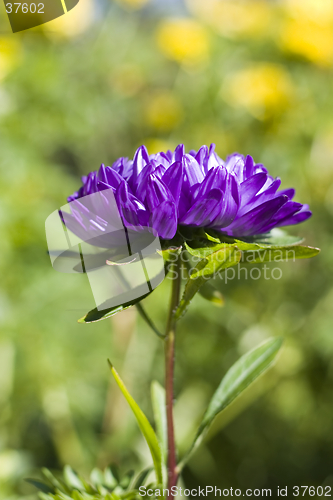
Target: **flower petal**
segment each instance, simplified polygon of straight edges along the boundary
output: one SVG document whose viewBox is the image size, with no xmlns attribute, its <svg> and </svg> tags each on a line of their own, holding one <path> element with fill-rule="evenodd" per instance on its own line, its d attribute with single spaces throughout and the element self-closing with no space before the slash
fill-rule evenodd
<svg viewBox="0 0 333 500">
<path fill-rule="evenodd" d="M 228 227 L 228 231 L 232 230 L 232 234 L 236 236 L 247 236 L 264 232 L 265 228 L 276 213 L 289 199 L 285 196 L 278 196 L 277 198 L 268 201 L 248 212 L 240 217 L 235 219 L 232 224 Z"/>
<path fill-rule="evenodd" d="M 161 238 L 166 239 L 171 239 L 175 234 L 177 230 L 177 219 L 176 206 L 173 201 L 163 201 L 161 204 L 155 207 L 150 216 L 149 224 L 158 234 Z"/>
<path fill-rule="evenodd" d="M 144 206 L 138 199 L 129 192 L 128 187 L 126 181 L 123 181 L 120 185 L 116 191 L 115 196 L 119 212 L 121 216 L 126 227 L 132 226 L 146 226 L 148 221 L 149 215 Z"/>
<path fill-rule="evenodd" d="M 312 213 L 309 209 L 308 205 L 303 205 L 301 209 L 297 212 L 290 216 L 282 220 L 279 220 L 275 225 L 279 227 L 283 226 L 297 224 L 303 222 L 309 218 L 311 217 Z"/>
<path fill-rule="evenodd" d="M 177 208 L 178 208 L 181 191 L 183 183 L 184 173 L 184 168 L 182 162 L 176 161 L 168 168 L 162 177 L 162 180 L 169 190 L 176 204 Z"/>
<path fill-rule="evenodd" d="M 248 178 L 240 184 L 240 194 L 241 198 L 242 206 L 244 206 L 251 201 L 254 196 L 259 192 L 266 182 L 267 178 L 267 174 L 263 173 L 258 173 Z"/>
<path fill-rule="evenodd" d="M 172 196 L 168 188 L 161 179 L 160 179 L 154 174 L 150 174 L 147 180 L 147 192 L 145 202 L 148 207 L 151 212 L 159 205 L 164 201 L 173 201 Z"/>
<path fill-rule="evenodd" d="M 222 203 L 220 212 L 210 225 L 210 227 L 219 228 L 223 228 L 229 226 L 238 214 L 240 200 L 239 195 L 239 186 L 235 177 L 233 174 L 227 174 L 225 186 L 225 190 Z"/>
<path fill-rule="evenodd" d="M 189 155 L 184 155 L 182 161 L 184 168 L 184 182 L 187 189 L 194 185 L 203 181 L 204 177 L 203 169 L 198 163 L 195 158 Z"/>
<path fill-rule="evenodd" d="M 133 172 L 131 180 L 132 188 L 135 183 L 136 183 L 138 176 L 143 169 L 149 162 L 149 157 L 148 152 L 145 146 L 142 146 L 137 149 L 133 161 Z"/>
<path fill-rule="evenodd" d="M 184 225 L 188 225 L 197 227 L 202 226 L 208 226 L 216 217 L 220 211 L 220 205 L 222 198 L 223 194 L 221 190 L 217 189 L 213 189 L 206 195 L 198 199 L 194 204 L 182 218 L 179 222 Z"/>
</svg>

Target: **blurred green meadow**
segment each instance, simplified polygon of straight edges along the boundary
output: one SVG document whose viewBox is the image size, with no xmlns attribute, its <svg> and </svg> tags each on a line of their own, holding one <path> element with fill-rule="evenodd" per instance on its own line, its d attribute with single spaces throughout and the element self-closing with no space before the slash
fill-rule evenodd
<svg viewBox="0 0 333 500">
<path fill-rule="evenodd" d="M 150 154 L 185 142 L 187 151 L 215 141 L 218 154 L 224 158 L 235 151 L 252 155 L 257 163 L 263 162 L 272 175 L 282 177 L 282 187 L 296 187 L 296 200 L 310 205 L 314 216 L 302 225 L 289 229 L 290 233 L 304 236 L 307 244 L 323 249 L 316 259 L 269 265 L 283 270 L 281 279 L 245 279 L 244 273 L 227 283 L 214 281 L 226 300 L 222 309 L 197 296 L 178 328 L 176 377 L 176 427 L 180 452 L 188 445 L 208 401 L 227 369 L 239 356 L 272 335 L 285 337 L 284 350 L 275 366 L 217 419 L 208 437 L 184 471 L 183 480 L 187 487 L 212 485 L 227 488 L 270 488 L 298 485 L 331 485 L 333 481 L 333 305 L 333 92 L 333 3 L 329 0 L 189 0 L 185 2 L 81 0 L 79 5 L 65 16 L 40 27 L 13 36 L 3 6 L 0 10 L 0 273 L 0 500 L 36 499 L 35 489 L 23 480 L 34 475 L 44 466 L 57 470 L 67 463 L 85 475 L 94 467 L 116 462 L 125 470 L 149 465 L 148 451 L 130 411 L 109 373 L 106 360 L 109 356 L 139 404 L 151 417 L 150 386 L 153 379 L 163 382 L 163 345 L 132 308 L 98 324 L 82 325 L 76 321 L 95 305 L 86 276 L 56 273 L 49 263 L 44 230 L 46 217 L 66 202 L 66 197 L 80 186 L 80 176 L 125 156 L 132 157 L 136 147 L 146 143 Z M 166 281 L 143 303 L 161 330 L 165 322 L 170 282 Z"/>
</svg>

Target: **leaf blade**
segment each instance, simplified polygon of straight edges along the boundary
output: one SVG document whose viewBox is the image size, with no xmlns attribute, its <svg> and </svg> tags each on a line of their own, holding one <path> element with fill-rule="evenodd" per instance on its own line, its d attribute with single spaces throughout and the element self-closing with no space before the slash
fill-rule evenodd
<svg viewBox="0 0 333 500">
<path fill-rule="evenodd" d="M 157 437 L 159 441 L 164 466 L 166 465 L 167 451 L 167 428 L 166 411 L 166 407 L 165 400 L 166 402 L 165 390 L 157 381 L 153 381 L 151 385 L 151 395 L 153 410 L 155 425 L 156 425 Z"/>
<path fill-rule="evenodd" d="M 266 262 L 280 262 L 292 260 L 310 258 L 314 257 L 320 253 L 320 249 L 314 247 L 297 245 L 291 245 L 293 246 L 288 246 L 273 248 L 263 249 L 252 251 L 243 251 L 242 261 L 243 263 L 254 264 Z"/>
<path fill-rule="evenodd" d="M 119 312 L 121 312 L 136 304 L 140 301 L 147 297 L 153 292 L 149 292 L 149 293 L 134 299 L 121 305 L 106 309 L 100 311 L 96 308 L 90 311 L 83 317 L 78 320 L 79 323 L 91 323 L 107 319 L 113 316 Z"/>
<path fill-rule="evenodd" d="M 283 339 L 279 337 L 270 339 L 244 355 L 231 367 L 223 378 L 219 386 L 215 392 L 208 406 L 193 442 L 190 448 L 178 466 L 180 471 L 201 442 L 204 435 L 217 415 L 222 411 L 240 394 L 265 371 L 269 368 L 274 361 L 283 343 Z"/>
<path fill-rule="evenodd" d="M 136 419 L 140 429 L 147 443 L 151 453 L 154 465 L 157 480 L 160 485 L 163 481 L 162 474 L 162 460 L 161 451 L 159 445 L 158 440 L 154 431 L 152 427 L 147 418 L 130 394 L 122 380 L 110 361 L 108 360 L 109 365 L 113 376 L 118 386 L 123 394 L 129 405 Z"/>
</svg>

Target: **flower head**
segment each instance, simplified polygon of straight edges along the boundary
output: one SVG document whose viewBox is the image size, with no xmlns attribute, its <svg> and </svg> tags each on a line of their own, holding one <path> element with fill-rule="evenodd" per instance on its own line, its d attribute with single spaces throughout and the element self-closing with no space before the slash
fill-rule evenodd
<svg viewBox="0 0 333 500">
<path fill-rule="evenodd" d="M 69 202 L 106 189 L 111 189 L 116 201 L 121 218 L 126 226 L 136 226 L 151 227 L 162 240 L 171 240 L 182 227 L 213 229 L 230 236 L 240 238 L 266 233 L 275 227 L 297 224 L 309 218 L 311 214 L 308 206 L 292 201 L 295 193 L 294 189 L 278 190 L 282 181 L 273 178 L 262 164 L 256 164 L 251 156 L 246 156 L 236 153 L 230 156 L 224 161 L 214 152 L 215 146 L 202 146 L 198 152 L 192 151 L 186 155 L 184 145 L 180 144 L 175 150 L 149 155 L 145 146 L 141 146 L 136 152 L 132 161 L 127 158 L 119 158 L 111 167 L 102 165 L 100 169 L 82 178 L 83 184 L 79 190 L 68 198 Z M 97 215 L 107 225 L 108 215 L 102 211 Z"/>
</svg>

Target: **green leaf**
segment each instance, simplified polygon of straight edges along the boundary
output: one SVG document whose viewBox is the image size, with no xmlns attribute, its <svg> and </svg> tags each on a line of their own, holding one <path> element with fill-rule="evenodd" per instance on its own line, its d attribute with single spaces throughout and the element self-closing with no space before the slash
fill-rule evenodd
<svg viewBox="0 0 333 500">
<path fill-rule="evenodd" d="M 235 245 L 223 245 L 221 248 L 218 244 L 219 248 L 217 250 L 211 253 L 205 258 L 199 261 L 197 265 L 190 271 L 190 276 L 185 286 L 184 292 L 181 301 L 175 313 L 175 320 L 179 319 L 186 311 L 190 303 L 194 296 L 207 281 L 217 275 L 221 271 L 227 268 L 238 264 L 241 258 L 241 252 Z"/>
<path fill-rule="evenodd" d="M 121 305 L 112 308 L 101 310 L 95 308 L 87 313 L 85 316 L 78 320 L 79 323 L 90 323 L 100 321 L 111 317 L 120 312 L 125 310 L 134 305 L 148 296 L 153 292 L 149 292 L 149 293 L 134 299 Z"/>
<path fill-rule="evenodd" d="M 95 486 L 102 485 L 105 483 L 105 479 L 104 474 L 100 469 L 96 468 L 94 468 L 91 472 L 90 476 L 90 480 L 93 485 Z"/>
<path fill-rule="evenodd" d="M 259 235 L 253 238 L 253 243 L 261 244 L 265 245 L 281 247 L 282 246 L 289 246 L 299 244 L 303 242 L 304 238 L 296 236 L 289 235 L 288 233 L 283 230 L 279 228 L 273 228 L 271 232 L 266 235 Z"/>
<path fill-rule="evenodd" d="M 33 478 L 28 478 L 24 480 L 41 491 L 45 493 L 54 493 L 54 489 L 38 480 L 32 479 Z"/>
<path fill-rule="evenodd" d="M 63 475 L 66 483 L 69 487 L 77 489 L 81 491 L 85 491 L 85 486 L 79 477 L 72 469 L 69 465 L 65 465 Z"/>
<path fill-rule="evenodd" d="M 209 282 L 202 285 L 198 292 L 202 297 L 216 305 L 220 307 L 223 307 L 225 302 L 222 294 L 219 290 L 215 289 Z"/>
<path fill-rule="evenodd" d="M 167 430 L 166 409 L 165 400 L 166 402 L 165 390 L 157 381 L 153 381 L 151 385 L 151 394 L 154 417 L 156 427 L 157 435 L 159 442 L 163 460 L 163 464 L 166 465 L 167 455 Z"/>
<path fill-rule="evenodd" d="M 290 261 L 294 261 L 298 259 L 310 258 L 316 256 L 320 251 L 320 249 L 312 247 L 296 245 L 289 246 L 276 248 L 275 247 L 253 251 L 247 251 L 243 252 L 242 258 L 242 262 L 245 263 L 254 264 L 273 261 L 275 262 Z"/>
<path fill-rule="evenodd" d="M 59 480 L 46 468 L 42 468 L 42 472 L 44 476 L 55 489 L 58 489 L 67 493 L 70 493 L 70 489 L 60 478 Z"/>
<path fill-rule="evenodd" d="M 127 401 L 135 416 L 140 429 L 142 433 L 145 438 L 150 450 L 152 457 L 154 465 L 157 481 L 158 483 L 162 484 L 162 460 L 161 451 L 159 445 L 158 440 L 154 431 L 152 427 L 147 418 L 130 394 L 124 384 L 119 375 L 109 360 L 108 361 L 112 373 L 116 381 L 118 386 L 122 392 Z"/>
<path fill-rule="evenodd" d="M 220 243 L 235 244 L 241 249 L 245 250 L 250 249 L 262 248 L 274 246 L 278 247 L 285 246 L 289 246 L 299 244 L 303 242 L 303 238 L 296 236 L 289 235 L 287 232 L 279 228 L 274 228 L 268 233 L 244 238 L 241 240 L 225 235 L 218 231 L 214 230 L 210 230 L 209 234 L 216 238 Z"/>
<path fill-rule="evenodd" d="M 176 255 L 177 257 L 181 251 L 182 247 L 180 246 L 172 246 L 170 247 L 165 249 L 159 250 L 157 250 L 157 253 L 162 256 L 165 262 L 168 262 L 173 260 L 175 258 L 172 256 Z"/>
<path fill-rule="evenodd" d="M 209 256 L 213 253 L 227 248 L 231 246 L 236 246 L 236 243 L 230 245 L 226 243 L 217 243 L 208 239 L 201 238 L 192 242 L 191 241 L 191 245 L 185 242 L 185 246 L 188 252 L 193 256 L 198 258 L 203 259 Z"/>
<path fill-rule="evenodd" d="M 279 338 L 272 338 L 262 344 L 244 355 L 230 368 L 222 380 L 218 388 L 214 394 L 204 415 L 203 419 L 191 447 L 179 465 L 179 471 L 184 466 L 192 453 L 199 444 L 216 416 L 222 411 L 242 392 L 270 366 L 275 359 L 278 352 L 282 345 L 283 339 Z"/>
<path fill-rule="evenodd" d="M 113 464 L 112 464 L 104 470 L 105 485 L 110 488 L 114 488 L 119 484 L 120 478 L 119 469 L 117 465 Z"/>
<path fill-rule="evenodd" d="M 135 474 L 134 470 L 130 470 L 124 475 L 119 484 L 120 487 L 124 490 L 128 489 L 133 478 Z"/>
<path fill-rule="evenodd" d="M 133 488 L 135 490 L 139 489 L 139 487 L 143 485 L 145 482 L 152 469 L 153 468 L 149 467 L 140 472 L 136 479 L 134 483 Z"/>
</svg>

